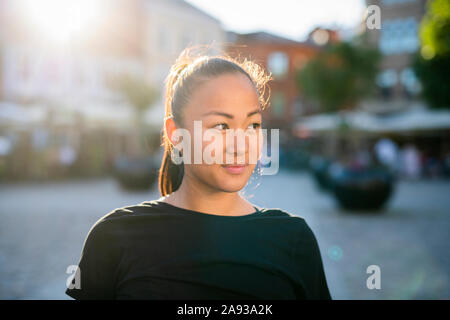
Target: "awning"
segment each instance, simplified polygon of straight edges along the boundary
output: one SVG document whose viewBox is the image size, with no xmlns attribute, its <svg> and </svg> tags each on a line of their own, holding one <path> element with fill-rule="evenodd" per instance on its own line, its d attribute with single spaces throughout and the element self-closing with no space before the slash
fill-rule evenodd
<svg viewBox="0 0 450 320">
<path fill-rule="evenodd" d="M 397 112 L 393 114 L 380 116 L 366 111 L 357 111 L 323 114 L 305 117 L 298 122 L 294 127 L 294 133 L 303 132 L 317 133 L 324 132 L 335 131 L 343 125 L 345 125 L 352 129 L 367 132 L 379 133 L 388 132 L 400 132 L 450 129 L 450 110 L 434 110 L 421 106 L 414 107 L 402 112 Z"/>
</svg>

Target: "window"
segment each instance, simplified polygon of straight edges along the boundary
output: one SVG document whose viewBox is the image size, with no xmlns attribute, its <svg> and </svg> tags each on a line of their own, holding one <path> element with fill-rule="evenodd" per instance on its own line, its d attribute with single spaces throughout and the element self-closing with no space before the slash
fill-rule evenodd
<svg viewBox="0 0 450 320">
<path fill-rule="evenodd" d="M 393 69 L 387 69 L 382 72 L 377 76 L 376 81 L 377 85 L 383 88 L 385 88 L 392 87 L 396 85 L 398 81 L 397 72 Z"/>
<path fill-rule="evenodd" d="M 288 57 L 285 53 L 281 52 L 273 52 L 275 53 L 271 53 L 268 57 L 268 68 L 271 73 L 272 71 L 272 73 L 274 77 L 279 79 L 284 77 L 287 73 L 288 69 Z"/>
<path fill-rule="evenodd" d="M 275 92 L 272 97 L 271 102 L 272 113 L 275 117 L 279 117 L 283 116 L 285 107 L 285 96 L 283 93 L 279 92 Z"/>
<path fill-rule="evenodd" d="M 418 30 L 418 22 L 412 17 L 408 18 L 402 19 L 387 20 L 383 22 L 379 42 L 379 47 L 382 53 L 387 55 L 391 54 L 412 53 L 416 51 L 419 47 Z"/>
<path fill-rule="evenodd" d="M 403 69 L 400 75 L 400 80 L 407 93 L 414 95 L 418 94 L 420 92 L 421 88 L 421 87 L 420 83 L 412 69 L 413 68 L 406 68 L 404 69 Z"/>
<path fill-rule="evenodd" d="M 316 30 L 312 35 L 312 39 L 314 42 L 315 43 L 320 46 L 328 43 L 330 37 L 329 33 L 325 30 L 319 29 L 320 30 Z"/>
<path fill-rule="evenodd" d="M 381 96 L 386 100 L 391 98 L 393 93 L 393 87 L 397 84 L 398 80 L 398 76 L 396 70 L 392 69 L 387 69 L 377 75 L 376 79 L 376 83 L 380 89 Z"/>
</svg>

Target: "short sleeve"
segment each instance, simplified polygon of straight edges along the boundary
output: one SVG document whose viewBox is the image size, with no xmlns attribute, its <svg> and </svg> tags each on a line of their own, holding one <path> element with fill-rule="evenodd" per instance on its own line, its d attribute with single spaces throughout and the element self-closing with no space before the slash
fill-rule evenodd
<svg viewBox="0 0 450 320">
<path fill-rule="evenodd" d="M 304 219 L 298 237 L 297 244 L 294 253 L 294 258 L 296 269 L 296 273 L 298 281 L 296 285 L 296 293 L 297 299 L 326 300 L 332 300 L 326 278 L 320 251 L 317 240 L 313 232 Z"/>
<path fill-rule="evenodd" d="M 71 286 L 66 289 L 65 293 L 77 300 L 93 299 L 97 300 L 110 299 L 115 299 L 115 276 L 117 265 L 117 254 L 116 246 L 112 238 L 111 232 L 108 231 L 107 225 L 103 222 L 97 222 L 90 230 L 85 240 L 76 272 L 72 280 Z"/>
</svg>

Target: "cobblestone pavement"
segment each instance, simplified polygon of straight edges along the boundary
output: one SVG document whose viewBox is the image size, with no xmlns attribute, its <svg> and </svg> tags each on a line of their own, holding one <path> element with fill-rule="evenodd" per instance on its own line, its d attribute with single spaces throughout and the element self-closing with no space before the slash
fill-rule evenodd
<svg viewBox="0 0 450 320">
<path fill-rule="evenodd" d="M 252 182 L 246 192 L 248 199 L 259 206 L 280 208 L 305 218 L 315 234 L 321 250 L 330 291 L 334 299 L 450 299 L 450 261 L 449 257 L 450 237 L 450 181 L 429 181 L 399 182 L 386 210 L 380 213 L 351 213 L 340 210 L 329 195 L 318 190 L 314 182 L 307 173 L 283 171 L 274 176 L 263 176 Z M 89 229 L 96 220 L 114 208 L 159 198 L 156 188 L 146 192 L 130 193 L 122 191 L 112 179 L 101 179 L 37 184 L 0 184 L 0 299 L 70 299 L 64 293 L 68 266 L 78 262 L 82 244 Z M 366 273 L 368 265 L 378 265 L 381 271 L 381 289 L 367 289 L 366 280 L 370 275 Z"/>
</svg>

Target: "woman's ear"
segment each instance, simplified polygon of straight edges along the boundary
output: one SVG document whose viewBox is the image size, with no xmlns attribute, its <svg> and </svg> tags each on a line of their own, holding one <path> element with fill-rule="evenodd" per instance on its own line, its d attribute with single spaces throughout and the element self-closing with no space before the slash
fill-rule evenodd
<svg viewBox="0 0 450 320">
<path fill-rule="evenodd" d="M 167 117 L 165 121 L 165 128 L 167 136 L 171 144 L 174 145 L 176 141 L 175 142 L 172 138 L 173 132 L 177 129 L 175 123 L 173 119 L 173 117 Z"/>
</svg>

